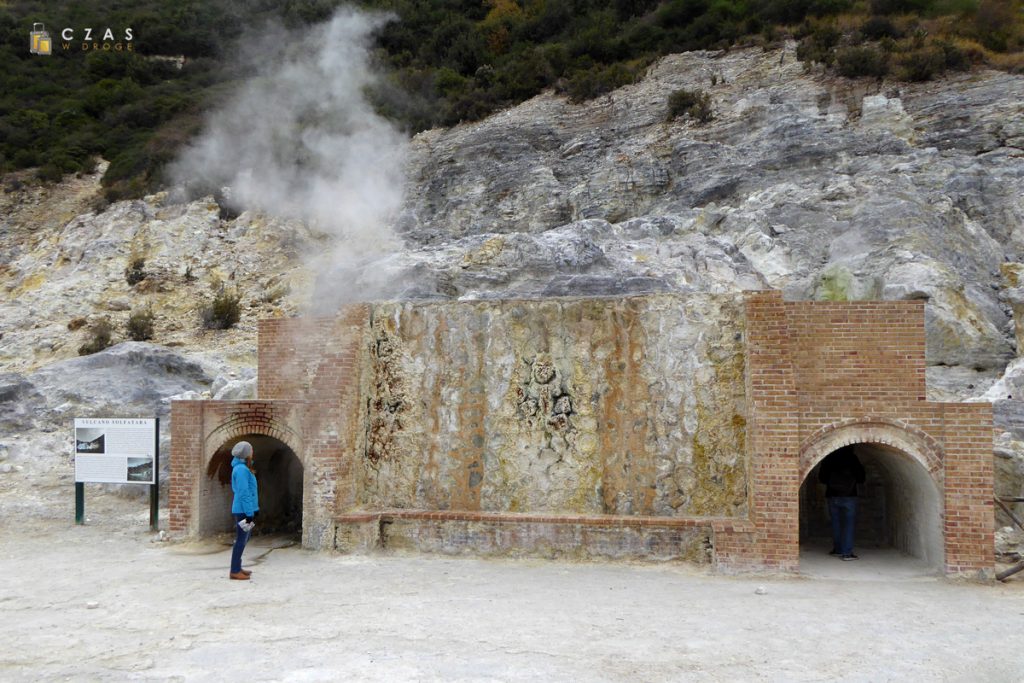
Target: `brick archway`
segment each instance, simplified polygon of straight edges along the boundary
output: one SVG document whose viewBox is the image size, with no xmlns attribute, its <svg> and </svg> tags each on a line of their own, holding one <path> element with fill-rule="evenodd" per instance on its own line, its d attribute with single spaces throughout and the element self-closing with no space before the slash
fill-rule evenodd
<svg viewBox="0 0 1024 683">
<path fill-rule="evenodd" d="M 199 536 L 220 532 L 230 527 L 230 489 L 220 470 L 225 448 L 246 437 L 273 440 L 288 448 L 302 466 L 304 482 L 302 496 L 306 496 L 315 471 L 314 455 L 309 452 L 309 438 L 303 438 L 302 422 L 304 403 L 284 401 L 183 401 L 172 404 L 172 435 L 170 529 Z M 303 527 L 315 516 L 303 514 Z M 303 513 L 309 508 L 304 503 Z"/>
<path fill-rule="evenodd" d="M 814 466 L 830 453 L 843 446 L 861 444 L 879 444 L 891 447 L 912 458 L 928 472 L 937 486 L 941 489 L 943 456 L 941 448 L 934 439 L 922 431 L 899 420 L 868 416 L 863 418 L 843 420 L 823 427 L 806 439 L 799 450 L 800 473 L 799 478 L 802 483 Z"/>
<path fill-rule="evenodd" d="M 258 417 L 239 415 L 233 415 L 211 431 L 204 439 L 204 464 L 208 464 L 210 459 L 222 447 L 229 442 L 238 440 L 251 435 L 256 435 L 270 437 L 288 445 L 295 451 L 302 462 L 301 436 L 294 430 L 271 415 L 267 414 Z"/>
<path fill-rule="evenodd" d="M 908 484 L 914 495 L 894 495 L 885 502 L 902 505 L 905 519 L 940 519 L 941 551 L 928 554 L 929 559 L 941 553 L 947 574 L 991 573 L 994 565 L 992 499 L 992 406 L 981 403 L 949 403 L 929 401 L 927 391 L 923 301 L 785 302 L 779 292 L 757 292 L 746 297 L 747 388 L 751 409 L 748 431 L 752 478 L 753 540 L 742 559 L 725 558 L 738 565 L 793 570 L 799 563 L 800 489 L 814 466 L 828 453 L 844 445 L 863 444 L 870 457 L 898 484 Z M 908 524 L 895 531 L 908 530 L 907 539 L 917 527 Z"/>
<path fill-rule="evenodd" d="M 845 446 L 858 446 L 859 455 L 868 473 L 867 481 L 860 488 L 860 509 L 857 528 L 859 540 L 880 548 L 895 548 L 905 554 L 922 560 L 937 571 L 942 571 L 946 551 L 944 534 L 943 471 L 943 454 L 940 446 L 928 434 L 899 420 L 874 416 L 866 416 L 858 419 L 846 419 L 823 427 L 806 439 L 799 451 L 800 507 L 801 544 L 828 536 L 822 529 L 825 519 L 823 494 L 813 476 L 814 469 L 827 455 Z"/>
</svg>

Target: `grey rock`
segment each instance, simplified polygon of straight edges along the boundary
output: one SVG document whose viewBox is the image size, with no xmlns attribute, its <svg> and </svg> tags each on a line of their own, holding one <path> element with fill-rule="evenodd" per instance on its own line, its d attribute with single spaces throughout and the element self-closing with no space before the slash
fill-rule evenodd
<svg viewBox="0 0 1024 683">
<path fill-rule="evenodd" d="M 142 342 L 124 342 L 98 353 L 52 364 L 29 375 L 26 380 L 38 393 L 45 395 L 49 406 L 70 405 L 94 414 L 101 414 L 105 411 L 114 415 L 167 416 L 170 408 L 161 399 L 190 390 L 206 390 L 213 381 L 201 365 L 174 351 L 158 345 Z"/>
<path fill-rule="evenodd" d="M 0 375 L 0 429 L 7 434 L 16 433 L 29 430 L 36 424 L 36 418 L 45 402 L 42 395 L 37 389 L 33 383 L 17 373 L 5 373 Z"/>
<path fill-rule="evenodd" d="M 251 399 L 256 397 L 256 392 L 257 382 L 255 378 L 243 380 L 232 380 L 226 383 L 212 394 L 213 400 L 244 400 Z"/>
<path fill-rule="evenodd" d="M 127 311 L 131 309 L 131 303 L 127 299 L 120 298 L 111 300 L 106 304 L 106 308 L 111 311 Z"/>
<path fill-rule="evenodd" d="M 671 284 L 658 278 L 644 277 L 618 277 L 595 275 L 560 275 L 552 279 L 539 294 L 544 297 L 587 296 L 601 296 L 610 294 L 621 295 L 648 293 L 666 292 L 671 290 Z"/>
</svg>

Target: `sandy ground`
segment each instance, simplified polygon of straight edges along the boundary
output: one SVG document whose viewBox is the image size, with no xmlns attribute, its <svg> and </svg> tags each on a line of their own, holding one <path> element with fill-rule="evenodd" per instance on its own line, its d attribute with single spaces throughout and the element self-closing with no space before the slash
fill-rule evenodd
<svg viewBox="0 0 1024 683">
<path fill-rule="evenodd" d="M 229 548 L 222 539 L 190 544 L 155 542 L 144 502 L 87 492 L 88 525 L 73 525 L 73 488 L 64 487 L 64 506 L 48 515 L 20 515 L 9 498 L 0 510 L 0 678 L 4 680 L 230 680 L 527 681 L 1024 681 L 1024 581 L 996 584 L 954 582 L 927 575 L 925 569 L 895 555 L 864 551 L 860 563 L 841 563 L 815 550 L 803 559 L 804 576 L 792 578 L 727 577 L 686 566 L 504 560 L 388 555 L 354 557 L 308 552 L 281 538 L 255 537 L 246 553 L 246 565 L 254 571 L 252 582 L 228 581 Z"/>
</svg>

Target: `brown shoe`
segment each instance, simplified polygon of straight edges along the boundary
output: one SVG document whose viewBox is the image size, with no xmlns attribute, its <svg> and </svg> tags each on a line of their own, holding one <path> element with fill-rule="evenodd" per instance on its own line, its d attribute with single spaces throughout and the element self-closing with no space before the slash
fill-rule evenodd
<svg viewBox="0 0 1024 683">
<path fill-rule="evenodd" d="M 241 573 L 246 575 L 247 576 L 251 576 L 252 572 L 251 570 L 241 569 L 240 571 Z"/>
<path fill-rule="evenodd" d="M 235 573 L 229 573 L 229 578 L 232 580 L 249 580 L 250 576 L 242 571 Z"/>
</svg>

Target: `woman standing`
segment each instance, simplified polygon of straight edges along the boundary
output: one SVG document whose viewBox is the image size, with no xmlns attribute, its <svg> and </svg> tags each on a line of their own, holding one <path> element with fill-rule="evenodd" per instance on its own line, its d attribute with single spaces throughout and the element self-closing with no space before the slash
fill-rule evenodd
<svg viewBox="0 0 1024 683">
<path fill-rule="evenodd" d="M 251 532 L 254 518 L 259 509 L 257 483 L 252 468 L 253 449 L 250 443 L 241 440 L 232 449 L 232 470 L 231 481 L 233 494 L 232 513 L 235 521 L 236 537 L 232 551 L 229 578 L 233 580 L 249 580 L 252 571 L 242 569 L 241 557 Z"/>
</svg>

